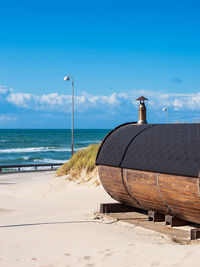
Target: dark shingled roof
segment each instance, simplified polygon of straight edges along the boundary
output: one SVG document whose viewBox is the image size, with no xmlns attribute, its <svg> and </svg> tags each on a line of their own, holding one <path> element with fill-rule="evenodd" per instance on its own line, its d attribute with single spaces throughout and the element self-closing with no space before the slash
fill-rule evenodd
<svg viewBox="0 0 200 267">
<path fill-rule="evenodd" d="M 148 171 L 178 175 L 197 177 L 199 176 L 200 164 L 200 124 L 150 124 L 140 125 L 129 123 L 118 127 L 108 134 L 102 143 L 96 158 L 96 164 L 117 167 Z"/>
</svg>

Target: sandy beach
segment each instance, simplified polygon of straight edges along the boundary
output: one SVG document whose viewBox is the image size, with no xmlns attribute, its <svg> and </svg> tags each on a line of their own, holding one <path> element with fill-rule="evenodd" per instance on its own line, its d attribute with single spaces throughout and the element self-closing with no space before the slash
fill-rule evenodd
<svg viewBox="0 0 200 267">
<path fill-rule="evenodd" d="M 98 210 L 100 202 L 114 202 L 104 190 L 101 186 L 97 187 L 78 185 L 66 181 L 65 177 L 58 178 L 54 178 L 54 172 L 33 172 L 29 173 L 5 174 L 0 176 L 0 237 L 0 266 L 5 267 L 27 267 L 31 266 L 46 267 L 87 266 L 183 266 L 199 266 L 199 251 L 200 245 L 180 245 L 173 242 L 166 237 L 154 232 L 125 224 L 109 220 L 95 219 L 94 212 Z"/>
</svg>

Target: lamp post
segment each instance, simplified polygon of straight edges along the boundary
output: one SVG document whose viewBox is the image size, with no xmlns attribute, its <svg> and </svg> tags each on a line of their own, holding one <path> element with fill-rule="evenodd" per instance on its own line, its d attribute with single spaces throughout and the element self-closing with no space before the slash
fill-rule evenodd
<svg viewBox="0 0 200 267">
<path fill-rule="evenodd" d="M 165 107 L 162 109 L 165 113 L 166 111 L 167 117 L 167 125 L 169 123 L 169 119 L 168 108 Z"/>
<path fill-rule="evenodd" d="M 64 77 L 64 81 L 70 81 L 71 79 L 72 83 L 72 118 L 71 133 L 71 153 L 73 157 L 73 139 L 74 123 L 74 78 L 71 76 L 68 75 Z"/>
</svg>

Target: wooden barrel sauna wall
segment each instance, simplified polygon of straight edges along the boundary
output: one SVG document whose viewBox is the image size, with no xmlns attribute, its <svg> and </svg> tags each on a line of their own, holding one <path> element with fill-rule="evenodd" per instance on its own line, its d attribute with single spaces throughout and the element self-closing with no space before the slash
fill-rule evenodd
<svg viewBox="0 0 200 267">
<path fill-rule="evenodd" d="M 99 167 L 99 175 L 104 188 L 113 198 L 120 202 L 128 205 L 146 210 L 151 210 L 158 211 L 164 214 L 174 215 L 182 219 L 200 224 L 200 184 L 199 180 L 200 162 L 200 124 L 150 124 L 140 125 L 132 123 L 128 123 L 120 126 L 111 131 L 105 138 L 102 143 L 97 154 L 96 163 Z"/>
</svg>

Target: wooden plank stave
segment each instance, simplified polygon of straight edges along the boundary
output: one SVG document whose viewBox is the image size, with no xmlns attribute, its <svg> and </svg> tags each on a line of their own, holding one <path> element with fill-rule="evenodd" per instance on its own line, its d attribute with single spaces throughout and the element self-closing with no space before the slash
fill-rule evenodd
<svg viewBox="0 0 200 267">
<path fill-rule="evenodd" d="M 102 183 L 106 191 L 115 199 L 121 202 L 126 203 L 132 206 L 137 207 L 138 207 L 137 203 L 128 195 L 126 190 L 125 189 L 123 184 L 122 181 L 121 169 L 119 168 L 114 168 L 112 167 L 111 169 L 106 166 L 106 168 L 104 165 L 104 168 L 99 167 L 99 172 Z M 111 172 L 112 172 L 113 169 L 113 172 L 111 176 L 110 173 Z M 107 178 L 108 176 L 109 178 L 109 179 Z M 103 172 L 103 176 L 102 174 Z"/>
<path fill-rule="evenodd" d="M 200 198 L 198 184 L 198 178 L 193 177 L 175 176 L 167 174 L 159 174 L 158 180 L 159 182 L 159 187 L 162 198 L 160 197 L 159 192 L 157 188 L 157 180 L 156 173 L 145 172 L 143 171 L 127 170 L 128 182 L 132 192 L 136 199 L 140 202 L 144 209 L 154 208 L 154 210 L 158 210 L 166 214 L 166 207 L 163 202 L 164 201 L 171 208 L 173 215 L 174 215 L 183 219 L 195 222 L 200 224 Z M 121 169 L 119 168 L 111 167 L 106 174 L 101 175 L 102 184 L 104 184 L 107 189 L 106 191 L 112 188 L 114 194 L 114 198 L 120 199 L 120 201 L 124 201 L 131 206 L 135 206 L 135 202 L 133 200 L 128 194 L 124 188 L 120 175 L 121 175 Z M 133 178 L 135 174 L 136 178 Z"/>
<path fill-rule="evenodd" d="M 127 169 L 127 178 L 131 190 L 140 203 L 146 208 L 144 209 L 153 209 L 159 211 L 167 212 L 167 209 L 163 202 L 163 201 L 158 190 L 157 183 L 157 177 L 155 173 L 149 173 L 141 172 L 129 169 L 128 171 Z M 137 174 L 137 178 L 135 178 L 135 173 Z"/>
</svg>

